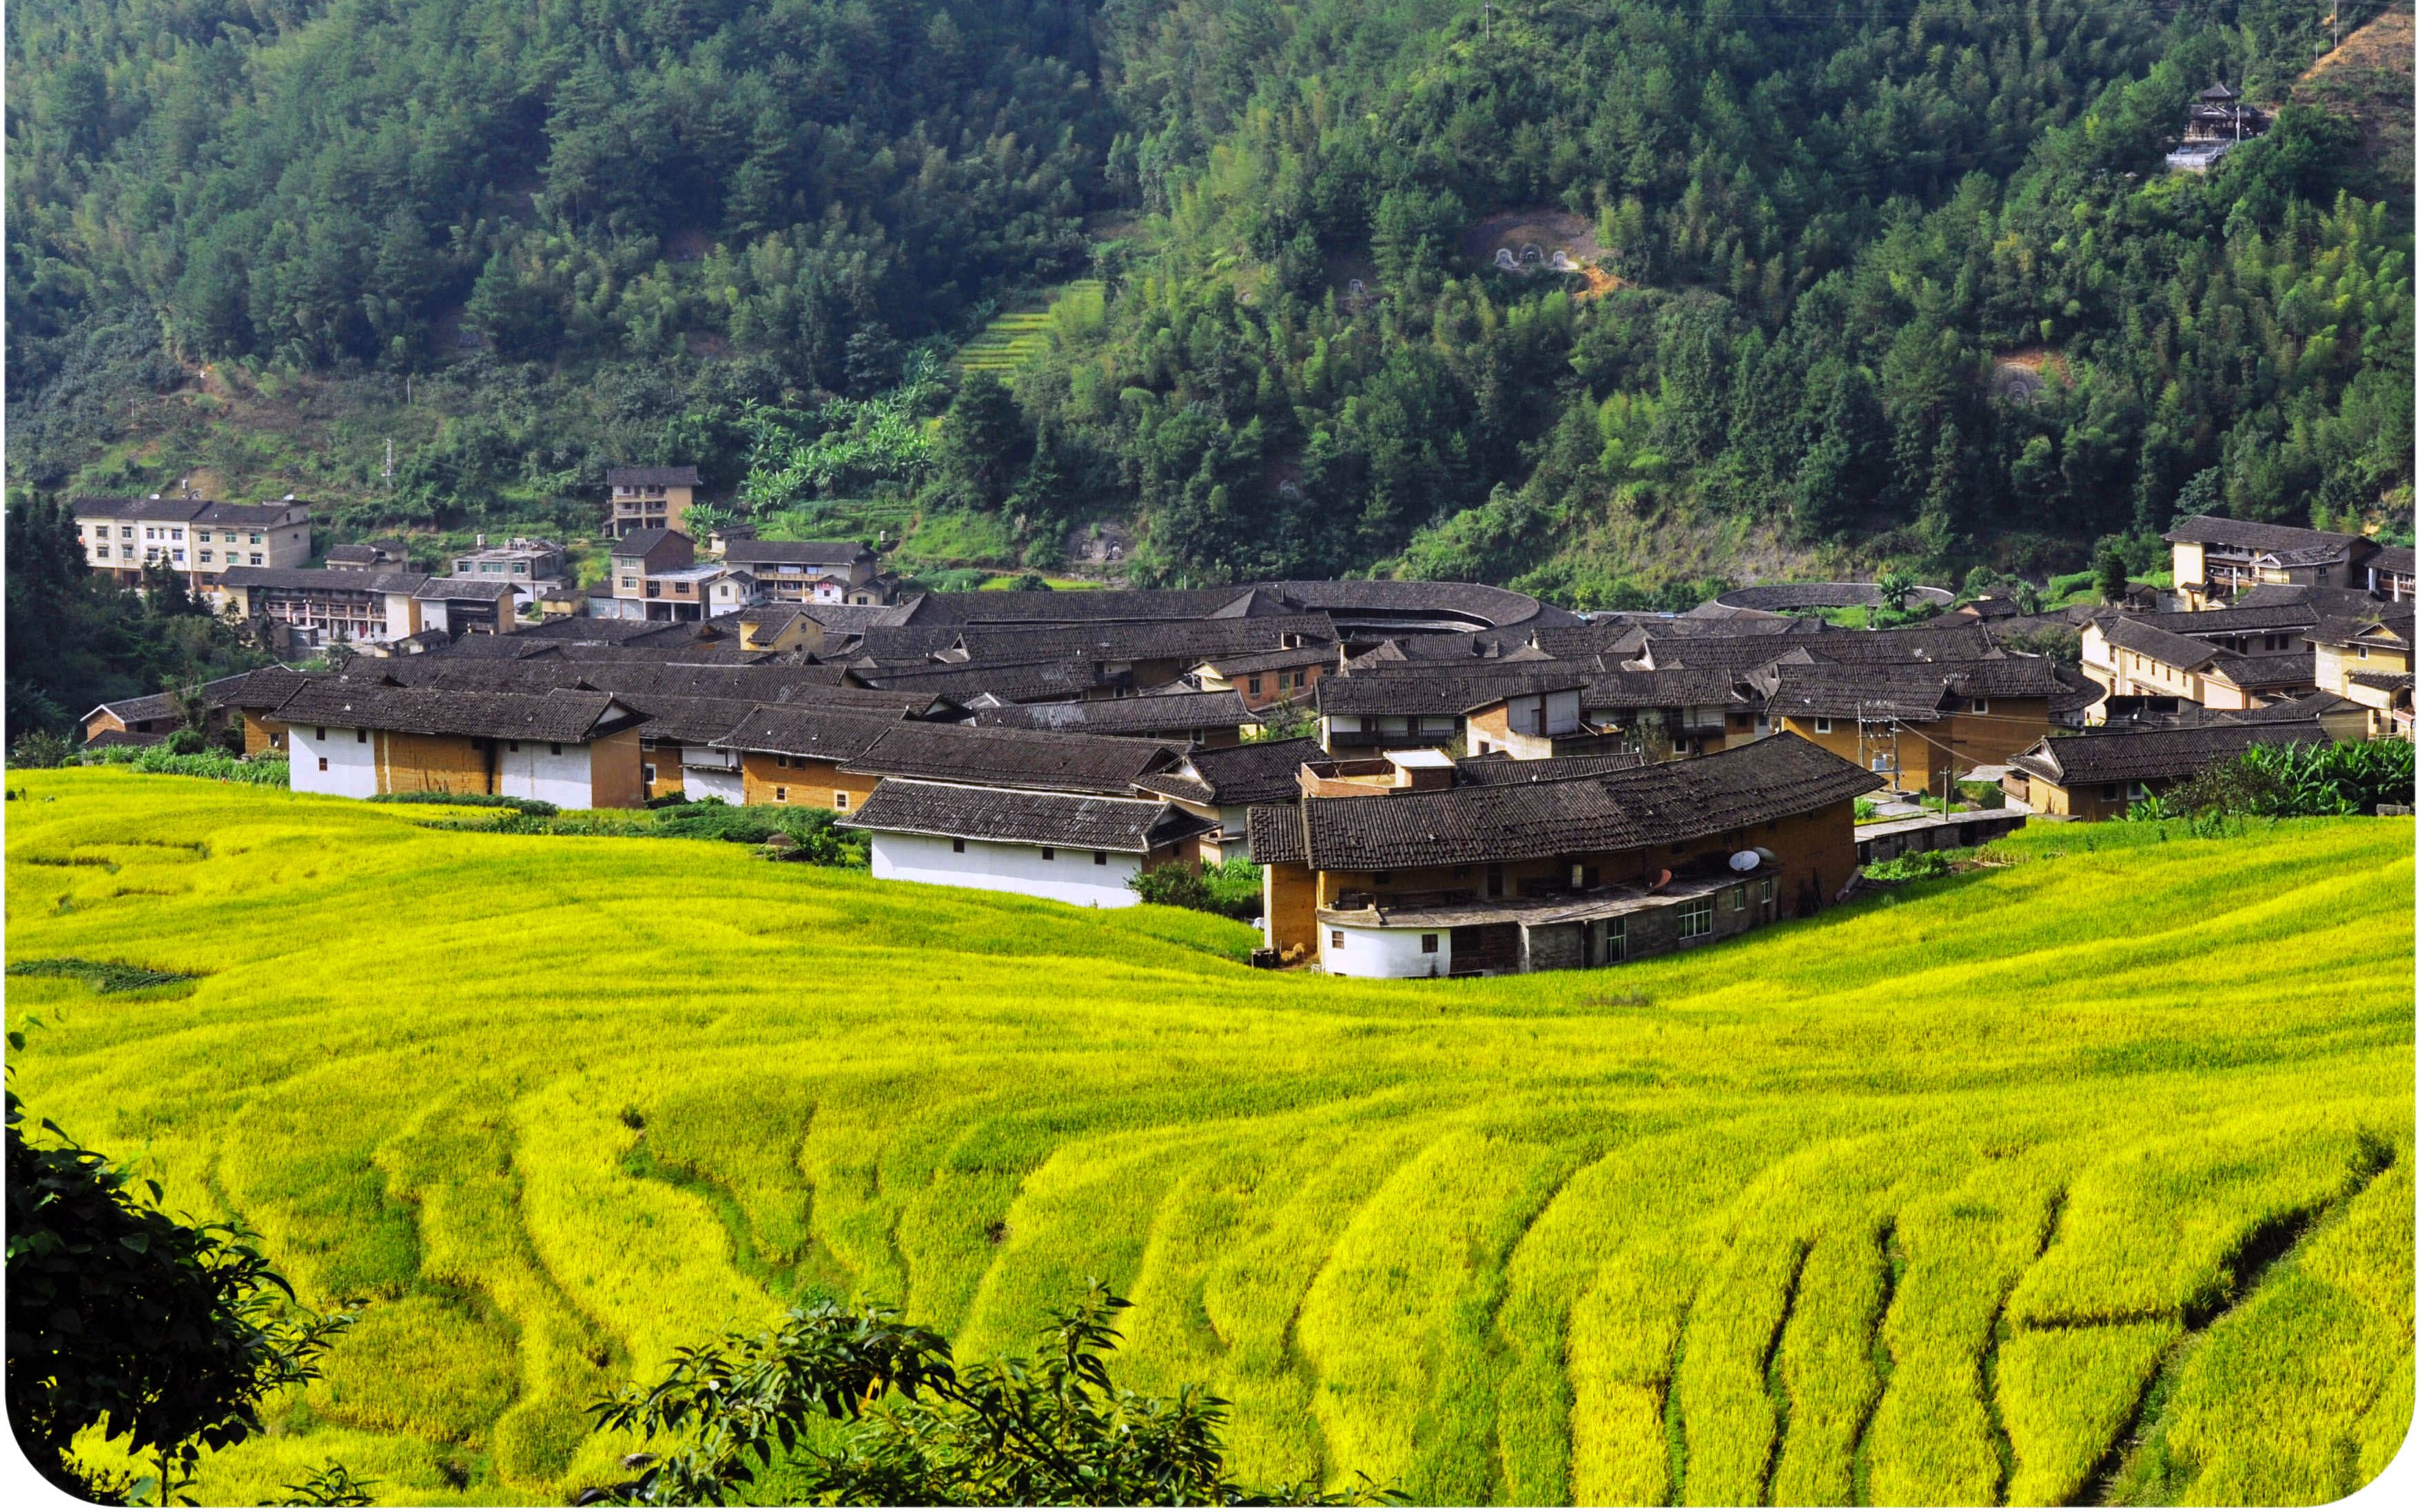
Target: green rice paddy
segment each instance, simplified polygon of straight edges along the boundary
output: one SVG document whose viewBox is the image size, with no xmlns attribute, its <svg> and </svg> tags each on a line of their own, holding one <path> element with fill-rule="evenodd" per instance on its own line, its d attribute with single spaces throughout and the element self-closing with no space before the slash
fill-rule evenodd
<svg viewBox="0 0 2420 1512">
<path fill-rule="evenodd" d="M 1133 1297 L 1124 1370 L 1148 1388 L 1205 1380 L 1235 1403 L 1230 1448 L 1249 1477 L 1371 1474 L 1429 1503 L 2320 1503 L 2373 1476 L 2400 1445 L 2412 1406 L 2412 825 L 2317 820 L 2203 841 L 2132 825 L 2040 828 L 1997 848 L 2009 861 L 1714 948 L 1605 971 L 1466 982 L 1364 983 L 1247 969 L 1248 930 L 1202 914 L 1073 909 L 760 861 L 727 844 L 429 831 L 414 810 L 103 769 L 10 774 L 7 956 L 65 973 L 8 978 L 9 1026 L 38 1018 L 14 1075 L 32 1110 L 163 1180 L 173 1206 L 251 1224 L 310 1301 L 360 1304 L 325 1380 L 276 1412 L 279 1432 L 205 1462 L 204 1501 L 257 1502 L 334 1457 L 398 1502 L 564 1502 L 633 1446 L 588 1434 L 583 1404 L 722 1327 L 766 1319 L 807 1288 L 896 1298 L 977 1351 L 1007 1347 L 1093 1274 Z M 194 979 L 98 993 L 92 963 Z"/>
</svg>

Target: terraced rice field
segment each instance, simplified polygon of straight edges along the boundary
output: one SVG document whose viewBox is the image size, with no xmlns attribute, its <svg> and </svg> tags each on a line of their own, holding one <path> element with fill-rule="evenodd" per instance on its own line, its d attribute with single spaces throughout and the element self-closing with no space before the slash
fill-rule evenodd
<svg viewBox="0 0 2420 1512">
<path fill-rule="evenodd" d="M 989 321 L 981 332 L 961 347 L 955 363 L 962 372 L 988 372 L 1005 378 L 1044 356 L 1051 349 L 1055 333 L 1063 322 L 1098 324 L 1107 285 L 1101 280 L 1078 280 L 1062 288 L 1049 309 L 1004 314 Z"/>
<path fill-rule="evenodd" d="M 1106 915 L 767 863 L 712 843 L 433 833 L 404 810 L 104 771 L 12 773 L 7 829 L 8 958 L 131 964 L 199 980 L 98 993 L 91 971 L 8 979 L 10 1026 L 39 1017 L 15 1079 L 36 1112 L 158 1174 L 178 1205 L 251 1223 L 312 1299 L 365 1299 L 326 1381 L 280 1411 L 284 1432 L 209 1462 L 204 1499 L 251 1502 L 335 1456 L 399 1501 L 564 1501 L 630 1448 L 586 1433 L 583 1402 L 723 1325 L 768 1318 L 806 1287 L 897 1298 L 978 1351 L 1009 1345 L 1089 1274 L 1133 1296 L 1127 1370 L 1146 1385 L 1205 1379 L 1236 1403 L 1231 1447 L 1251 1476 L 1368 1473 L 1435 1503 L 2324 1502 L 2374 1474 L 2402 1441 L 2412 1396 L 2412 828 L 2409 821 L 2319 821 L 2211 842 L 2079 826 L 2020 838 L 2014 863 L 1695 953 L 1602 972 L 1467 982 L 1366 983 L 1252 972 L 1233 960 L 1249 936 L 1220 919 L 1141 908 Z"/>
</svg>

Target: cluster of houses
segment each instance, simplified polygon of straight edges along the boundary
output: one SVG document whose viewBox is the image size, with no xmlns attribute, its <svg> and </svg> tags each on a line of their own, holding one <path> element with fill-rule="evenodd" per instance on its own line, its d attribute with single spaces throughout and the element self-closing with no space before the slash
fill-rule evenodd
<svg viewBox="0 0 2420 1512">
<path fill-rule="evenodd" d="M 442 578 L 412 575 L 380 545 L 340 549 L 292 594 L 349 592 L 347 613 L 388 616 L 384 651 L 318 673 L 276 667 L 205 687 L 204 702 L 250 752 L 283 751 L 297 791 L 363 797 L 414 790 L 516 795 L 579 809 L 697 798 L 827 810 L 868 838 L 876 875 L 1121 907 L 1145 869 L 1249 860 L 1261 867 L 1266 957 L 1353 976 L 1447 976 L 1610 964 L 1816 912 L 1843 897 L 1862 864 L 1914 845 L 1965 844 L 2032 816 L 2103 818 L 2254 744 L 2412 737 L 2412 552 L 2351 536 L 2197 517 L 2171 531 L 2176 589 L 2051 618 L 2082 631 L 2081 670 L 2016 648 L 2047 618 L 1979 599 L 1905 629 L 1849 630 L 1818 616 L 1718 599 L 1686 614 L 1574 614 L 1519 593 L 1472 583 L 1280 581 L 1196 590 L 897 594 L 862 548 L 729 539 L 705 577 L 670 505 L 613 541 L 612 611 L 512 614 L 509 595 L 560 598 L 561 556 L 541 541 L 479 547 Z M 165 695 L 93 710 L 88 740 L 160 739 L 184 715 Z M 492 585 L 489 600 L 436 582 Z M 757 591 L 718 594 L 744 573 Z"/>
<path fill-rule="evenodd" d="M 263 629 L 279 652 L 304 654 L 340 644 L 378 654 L 423 650 L 429 638 L 513 633 L 528 624 L 564 615 L 645 621 L 698 621 L 762 607 L 813 602 L 867 607 L 893 602 L 898 585 L 870 548 L 854 542 L 766 541 L 743 525 L 717 529 L 702 545 L 685 531 L 699 480 L 695 467 L 611 470 L 607 576 L 585 589 L 577 583 L 566 548 L 545 539 L 477 537 L 472 549 L 450 555 L 442 573 L 416 570 L 403 540 L 382 540 L 333 546 L 316 567 L 309 505 L 294 501 L 234 505 L 194 498 L 79 499 L 73 506 L 88 567 L 132 588 L 142 587 L 147 570 L 175 573 L 196 596 Z"/>
</svg>

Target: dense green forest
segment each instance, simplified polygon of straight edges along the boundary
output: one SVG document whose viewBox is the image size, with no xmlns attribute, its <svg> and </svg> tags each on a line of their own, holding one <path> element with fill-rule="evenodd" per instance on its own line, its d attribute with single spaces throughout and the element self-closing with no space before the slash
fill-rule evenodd
<svg viewBox="0 0 2420 1512">
<path fill-rule="evenodd" d="M 2412 471 L 2410 162 L 2369 150 L 2346 113 L 2299 102 L 2297 78 L 2334 39 L 2305 0 L 20 0 L 8 42 L 9 481 L 53 488 L 156 488 L 192 470 L 327 501 L 342 527 L 587 521 L 610 463 L 698 460 L 713 484 L 802 529 L 863 527 L 869 496 L 949 522 L 972 559 L 1050 566 L 1086 521 L 1131 520 L 1142 581 L 1381 571 L 1514 581 L 1584 606 L 1643 601 L 1675 580 L 1803 563 L 2066 568 L 2111 535 L 2136 550 L 2181 507 L 2409 532 Z M 2202 177 L 2160 171 L 2194 91 L 2222 77 L 2276 114 L 2274 129 Z M 1547 224 L 1602 271 L 1503 270 L 1484 255 L 1490 224 Z M 961 373 L 950 358 L 986 320 L 1023 301 L 1049 316 L 1028 360 Z"/>
</svg>

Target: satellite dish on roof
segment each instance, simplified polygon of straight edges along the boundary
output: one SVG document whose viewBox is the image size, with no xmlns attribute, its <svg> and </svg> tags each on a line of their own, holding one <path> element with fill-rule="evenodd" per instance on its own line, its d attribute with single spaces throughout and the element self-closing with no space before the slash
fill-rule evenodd
<svg viewBox="0 0 2420 1512">
<path fill-rule="evenodd" d="M 1758 851 L 1748 849 L 1733 853 L 1729 858 L 1729 866 L 1734 872 L 1746 872 L 1754 871 L 1762 860 Z"/>
</svg>

